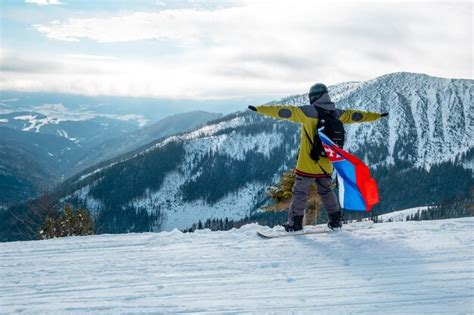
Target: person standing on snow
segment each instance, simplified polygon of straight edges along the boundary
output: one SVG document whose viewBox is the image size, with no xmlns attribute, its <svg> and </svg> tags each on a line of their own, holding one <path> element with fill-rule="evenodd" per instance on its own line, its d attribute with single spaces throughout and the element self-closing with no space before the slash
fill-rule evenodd
<svg viewBox="0 0 474 315">
<path fill-rule="evenodd" d="M 320 113 L 328 113 L 335 116 L 344 124 L 375 121 L 389 113 L 375 113 L 349 109 L 345 110 L 336 109 L 334 104 L 330 99 L 327 88 L 324 84 L 318 83 L 310 88 L 309 95 L 310 105 L 296 107 L 283 105 L 271 106 L 249 106 L 248 108 L 260 114 L 278 119 L 283 119 L 302 124 L 300 144 L 296 170 L 296 178 L 292 190 L 292 199 L 288 214 L 288 221 L 284 226 L 286 231 L 297 231 L 303 229 L 303 217 L 311 185 L 315 182 L 320 196 L 329 218 L 328 225 L 331 229 L 342 227 L 343 213 L 339 205 L 334 189 L 331 176 L 333 169 L 332 164 L 327 157 L 321 156 L 316 160 L 311 157 L 313 142 L 309 135 L 316 135 L 318 126 Z"/>
</svg>

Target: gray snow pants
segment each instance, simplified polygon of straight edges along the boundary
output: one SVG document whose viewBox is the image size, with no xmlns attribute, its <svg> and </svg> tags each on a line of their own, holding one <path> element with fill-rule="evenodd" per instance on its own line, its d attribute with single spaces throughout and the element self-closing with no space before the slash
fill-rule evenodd
<svg viewBox="0 0 474 315">
<path fill-rule="evenodd" d="M 318 193 L 320 196 L 323 204 L 328 214 L 340 211 L 340 207 L 332 185 L 332 179 L 328 177 L 314 178 L 297 175 L 292 190 L 292 199 L 288 215 L 288 223 L 293 226 L 293 217 L 304 215 L 308 197 L 310 192 L 310 188 L 313 183 L 316 183 Z"/>
</svg>

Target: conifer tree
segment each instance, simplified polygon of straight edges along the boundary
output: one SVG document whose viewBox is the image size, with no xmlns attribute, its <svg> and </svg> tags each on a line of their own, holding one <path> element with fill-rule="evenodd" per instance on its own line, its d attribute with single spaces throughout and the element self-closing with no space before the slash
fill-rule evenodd
<svg viewBox="0 0 474 315">
<path fill-rule="evenodd" d="M 78 235 L 92 235 L 93 233 L 93 223 L 92 219 L 88 210 L 83 208 L 79 208 L 77 211 L 76 215 L 75 230 L 75 234 Z"/>
<path fill-rule="evenodd" d="M 56 234 L 56 223 L 54 219 L 54 218 L 47 216 L 43 224 L 40 228 L 38 234 L 38 238 L 41 239 L 45 239 L 54 238 Z"/>
<path fill-rule="evenodd" d="M 38 239 L 48 239 L 58 237 L 62 237 L 80 235 L 93 235 L 93 221 L 89 212 L 85 209 L 81 208 L 74 212 L 73 208 L 70 205 L 66 204 L 63 213 L 59 217 L 55 218 L 48 216 L 40 227 L 37 235 Z"/>
<path fill-rule="evenodd" d="M 59 236 L 62 237 L 69 236 L 73 236 L 74 234 L 75 216 L 74 214 L 71 206 L 67 204 L 64 208 L 64 212 L 62 216 L 60 217 L 59 222 Z"/>
</svg>

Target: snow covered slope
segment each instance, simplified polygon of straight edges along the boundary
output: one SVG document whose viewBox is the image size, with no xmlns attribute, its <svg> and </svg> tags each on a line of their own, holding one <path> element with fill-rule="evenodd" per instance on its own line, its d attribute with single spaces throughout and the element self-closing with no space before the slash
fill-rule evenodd
<svg viewBox="0 0 474 315">
<path fill-rule="evenodd" d="M 381 215 L 377 216 L 378 222 L 391 222 L 406 221 L 408 216 L 409 218 L 417 213 L 420 213 L 429 209 L 429 206 L 425 206 L 423 207 L 417 207 L 401 210 L 388 213 Z"/>
<path fill-rule="evenodd" d="M 64 194 L 64 201 L 83 203 L 95 213 L 113 211 L 108 218 L 122 214 L 116 210 L 147 213 L 151 216 L 157 215 L 159 220 L 152 222 L 153 227 L 160 230 L 185 229 L 200 221 L 204 221 L 211 218 L 239 220 L 249 215 L 257 205 L 265 200 L 266 187 L 296 154 L 297 138 L 297 126 L 286 123 L 278 124 L 248 112 L 225 117 L 195 131 L 164 139 L 137 153 L 70 179 L 70 187 L 75 189 Z M 130 226 L 139 227 L 129 217 L 122 226 L 110 226 L 106 232 L 123 232 L 130 231 Z M 148 230 L 148 220 L 145 228 Z M 131 231 L 144 231 L 139 229 Z"/>
<path fill-rule="evenodd" d="M 120 235 L 107 235 L 24 242 L 0 243 L 0 309 L 2 313 L 24 312 L 33 313 L 175 313 L 180 312 L 231 313 L 294 313 L 420 314 L 445 314 L 472 313 L 474 309 L 474 218 L 448 220 L 376 224 L 372 229 L 353 232 L 340 232 L 265 240 L 256 236 L 256 231 L 265 227 L 250 224 L 238 230 L 223 232 L 202 231 L 186 234 L 176 231 L 169 232 Z"/>
</svg>

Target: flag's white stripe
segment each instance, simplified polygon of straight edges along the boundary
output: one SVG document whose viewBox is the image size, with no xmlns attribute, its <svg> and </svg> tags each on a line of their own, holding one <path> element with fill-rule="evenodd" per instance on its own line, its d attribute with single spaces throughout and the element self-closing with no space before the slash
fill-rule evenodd
<svg viewBox="0 0 474 315">
<path fill-rule="evenodd" d="M 337 176 L 338 185 L 339 195 L 340 206 L 344 208 L 344 192 L 345 194 L 344 185 L 344 181 L 341 176 Z"/>
</svg>

